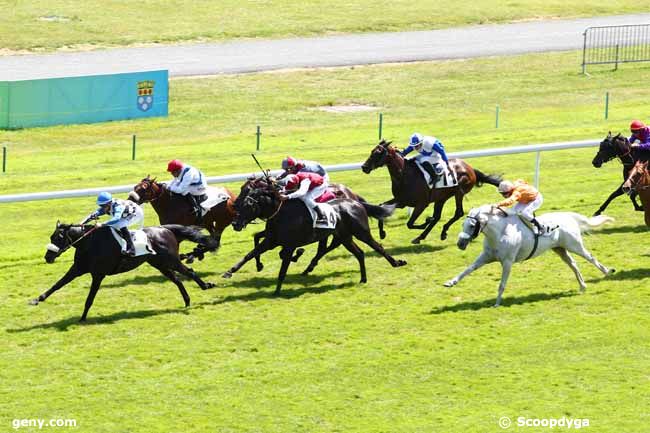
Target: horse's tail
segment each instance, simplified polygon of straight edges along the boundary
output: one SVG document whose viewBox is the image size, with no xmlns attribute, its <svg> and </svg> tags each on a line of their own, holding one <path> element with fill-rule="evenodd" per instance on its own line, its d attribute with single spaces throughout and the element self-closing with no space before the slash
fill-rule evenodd
<svg viewBox="0 0 650 433">
<path fill-rule="evenodd" d="M 503 180 L 501 176 L 497 175 L 485 174 L 479 170 L 474 168 L 474 171 L 476 175 L 477 181 L 476 186 L 481 187 L 485 183 L 492 184 L 490 185 L 498 186 L 501 181 Z"/>
<path fill-rule="evenodd" d="M 614 221 L 614 218 L 604 215 L 600 215 L 592 217 L 587 217 L 583 215 L 576 213 L 570 213 L 578 224 L 582 232 L 589 231 L 590 229 L 598 227 L 606 223 Z"/>
<path fill-rule="evenodd" d="M 210 236 L 201 233 L 202 228 L 197 226 L 186 226 L 174 224 L 161 225 L 162 227 L 171 231 L 179 242 L 186 240 L 188 240 L 198 244 L 203 247 L 208 251 L 213 251 L 219 248 L 219 242 Z"/>
<path fill-rule="evenodd" d="M 390 216 L 394 213 L 396 206 L 394 205 L 382 205 L 384 206 L 374 205 L 364 201 L 360 202 L 363 206 L 370 217 L 381 220 Z"/>
</svg>

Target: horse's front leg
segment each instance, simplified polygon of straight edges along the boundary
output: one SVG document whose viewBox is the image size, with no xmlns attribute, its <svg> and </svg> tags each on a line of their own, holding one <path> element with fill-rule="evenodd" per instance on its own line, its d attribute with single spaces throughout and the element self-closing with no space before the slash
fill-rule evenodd
<svg viewBox="0 0 650 433">
<path fill-rule="evenodd" d="M 508 259 L 501 262 L 502 266 L 502 273 L 501 280 L 499 286 L 496 302 L 494 306 L 496 307 L 500 306 L 502 300 L 502 296 L 506 286 L 507 281 L 509 277 L 513 263 L 513 261 Z"/>
<path fill-rule="evenodd" d="M 266 236 L 263 241 L 259 244 L 252 250 L 241 260 L 234 266 L 229 270 L 222 275 L 223 278 L 231 278 L 233 274 L 239 270 L 243 265 L 255 257 L 263 253 L 268 250 L 275 248 L 277 246 Z"/>
<path fill-rule="evenodd" d="M 55 283 L 52 287 L 37 297 L 29 301 L 29 304 L 34 305 L 38 305 L 38 303 L 44 301 L 53 293 L 73 280 L 77 277 L 83 274 L 77 267 L 74 263 L 62 278 Z"/>
<path fill-rule="evenodd" d="M 105 277 L 105 275 L 93 274 L 92 277 L 92 281 L 90 290 L 86 300 L 84 310 L 79 322 L 85 322 L 87 317 L 88 312 L 92 305 L 94 301 L 96 295 L 100 287 L 101 283 Z"/>
<path fill-rule="evenodd" d="M 378 222 L 378 227 L 379 231 L 380 239 L 385 239 L 386 237 L 386 233 L 384 229 L 384 223 L 383 219 L 379 219 Z M 393 198 L 389 200 L 380 204 L 380 206 L 389 205 L 393 205 L 397 203 L 397 198 Z"/>
<path fill-rule="evenodd" d="M 414 224 L 417 219 L 427 207 L 428 203 L 424 205 L 419 204 L 414 208 L 412 213 L 407 223 L 407 228 L 412 229 L 420 230 L 426 228 L 429 223 L 428 222 L 418 225 Z M 417 237 L 411 241 L 416 245 L 421 240 Z"/>
<path fill-rule="evenodd" d="M 448 230 L 452 224 L 453 224 L 464 215 L 463 202 L 463 197 L 462 193 L 457 193 L 455 197 L 455 203 L 456 207 L 455 212 L 452 218 L 448 222 L 444 224 L 443 229 L 441 233 L 441 240 L 446 240 Z"/>
<path fill-rule="evenodd" d="M 439 201 L 434 203 L 434 208 L 433 213 L 431 218 L 427 218 L 426 223 L 427 224 L 425 229 L 412 243 L 416 244 L 425 239 L 436 224 L 440 220 L 442 211 L 444 207 L 445 201 Z"/>
<path fill-rule="evenodd" d="M 259 244 L 261 239 L 266 235 L 265 230 L 261 230 L 263 231 L 258 232 L 253 235 L 254 244 L 254 248 L 257 248 Z M 259 255 L 255 256 L 256 268 L 257 272 L 259 272 L 263 270 L 264 266 L 262 262 L 261 261 L 261 257 L 262 256 Z"/>
<path fill-rule="evenodd" d="M 274 295 L 279 295 L 282 285 L 287 273 L 288 268 L 291 262 L 291 259 L 293 255 L 294 248 L 287 247 L 283 247 L 280 252 L 280 256 L 282 260 L 282 262 Z"/>
<path fill-rule="evenodd" d="M 635 211 L 644 211 L 644 206 L 641 204 L 639 204 L 637 199 L 638 195 L 636 191 L 632 191 L 629 196 L 632 202 L 635 209 Z"/>
<path fill-rule="evenodd" d="M 607 199 L 594 214 L 594 216 L 597 216 L 601 214 L 608 206 L 614 199 L 624 194 L 624 193 L 622 189 L 622 184 L 614 191 L 613 191 Z M 635 207 L 636 209 L 636 204 L 633 199 L 633 203 L 635 203 Z"/>
<path fill-rule="evenodd" d="M 444 283 L 444 287 L 451 287 L 455 285 L 472 272 L 487 264 L 495 261 L 495 258 L 490 254 L 484 251 L 476 258 L 477 259 L 459 274 L 450 280 Z"/>
</svg>

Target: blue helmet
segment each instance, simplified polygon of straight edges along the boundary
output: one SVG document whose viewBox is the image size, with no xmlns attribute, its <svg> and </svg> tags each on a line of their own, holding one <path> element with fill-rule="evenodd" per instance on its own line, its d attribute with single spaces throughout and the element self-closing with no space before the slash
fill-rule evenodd
<svg viewBox="0 0 650 433">
<path fill-rule="evenodd" d="M 423 141 L 423 137 L 422 134 L 415 132 L 417 133 L 412 134 L 410 138 L 410 145 L 415 146 L 419 144 Z"/>
<path fill-rule="evenodd" d="M 98 195 L 97 200 L 97 205 L 104 205 L 112 201 L 112 195 L 108 192 L 102 192 Z"/>
</svg>

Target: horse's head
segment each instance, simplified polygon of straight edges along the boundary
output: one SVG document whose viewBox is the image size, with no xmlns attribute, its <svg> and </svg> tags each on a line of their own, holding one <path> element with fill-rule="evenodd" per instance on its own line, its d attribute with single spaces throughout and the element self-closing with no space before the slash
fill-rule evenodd
<svg viewBox="0 0 650 433">
<path fill-rule="evenodd" d="M 149 174 L 148 176 L 142 179 L 139 183 L 135 185 L 133 191 L 129 192 L 128 198 L 135 203 L 140 204 L 153 201 L 159 198 L 162 193 L 163 187 L 162 185 L 156 182 L 156 178 L 151 179 Z"/>
<path fill-rule="evenodd" d="M 633 191 L 637 191 L 643 187 L 650 185 L 650 175 L 647 170 L 648 166 L 648 161 L 643 162 L 641 161 L 637 161 L 633 168 L 629 171 L 628 177 L 622 186 L 622 190 L 627 194 L 629 194 Z"/>
<path fill-rule="evenodd" d="M 626 137 L 623 137 L 620 133 L 613 137 L 610 131 L 607 136 L 600 144 L 599 149 L 596 155 L 592 161 L 592 165 L 596 168 L 600 168 L 603 164 L 617 157 L 621 158 L 629 154 L 631 150 L 630 145 Z"/>
<path fill-rule="evenodd" d="M 44 257 L 45 261 L 49 264 L 54 263 L 55 259 L 70 245 L 72 241 L 69 235 L 70 225 L 62 224 L 58 221 L 57 221 L 55 229 L 50 238 L 50 243 L 46 247 L 47 251 Z"/>
<path fill-rule="evenodd" d="M 477 238 L 480 233 L 484 230 L 487 225 L 491 215 L 495 215 L 495 211 L 508 215 L 500 208 L 494 208 L 489 205 L 485 205 L 478 208 L 471 209 L 463 224 L 461 233 L 459 233 L 457 244 L 458 248 L 462 250 L 465 250 L 468 244 L 473 240 Z"/>
<path fill-rule="evenodd" d="M 236 215 L 232 223 L 234 230 L 239 231 L 245 228 L 247 224 L 258 218 L 270 215 L 277 206 L 277 195 L 274 185 L 270 185 L 263 179 L 249 179 L 241 188 L 240 192 L 234 204 Z"/>
<path fill-rule="evenodd" d="M 362 167 L 362 171 L 367 174 L 373 170 L 377 168 L 381 167 L 385 165 L 386 161 L 392 141 L 387 141 L 383 139 L 374 147 L 370 155 L 367 160 L 363 163 Z"/>
</svg>

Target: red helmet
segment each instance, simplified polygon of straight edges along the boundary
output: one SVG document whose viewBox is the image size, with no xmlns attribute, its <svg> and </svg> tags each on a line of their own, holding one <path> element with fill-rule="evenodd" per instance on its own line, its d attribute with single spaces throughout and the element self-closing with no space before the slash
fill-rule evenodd
<svg viewBox="0 0 650 433">
<path fill-rule="evenodd" d="M 168 163 L 167 170 L 169 172 L 171 172 L 182 169 L 183 165 L 183 163 L 179 160 L 176 159 L 172 160 Z"/>
<path fill-rule="evenodd" d="M 297 162 L 297 160 L 290 156 L 287 156 L 282 162 L 282 169 L 286 170 L 292 168 L 296 166 Z"/>
<path fill-rule="evenodd" d="M 633 120 L 630 125 L 630 130 L 633 131 L 640 130 L 646 127 L 646 126 L 642 121 L 638 120 Z"/>
</svg>

